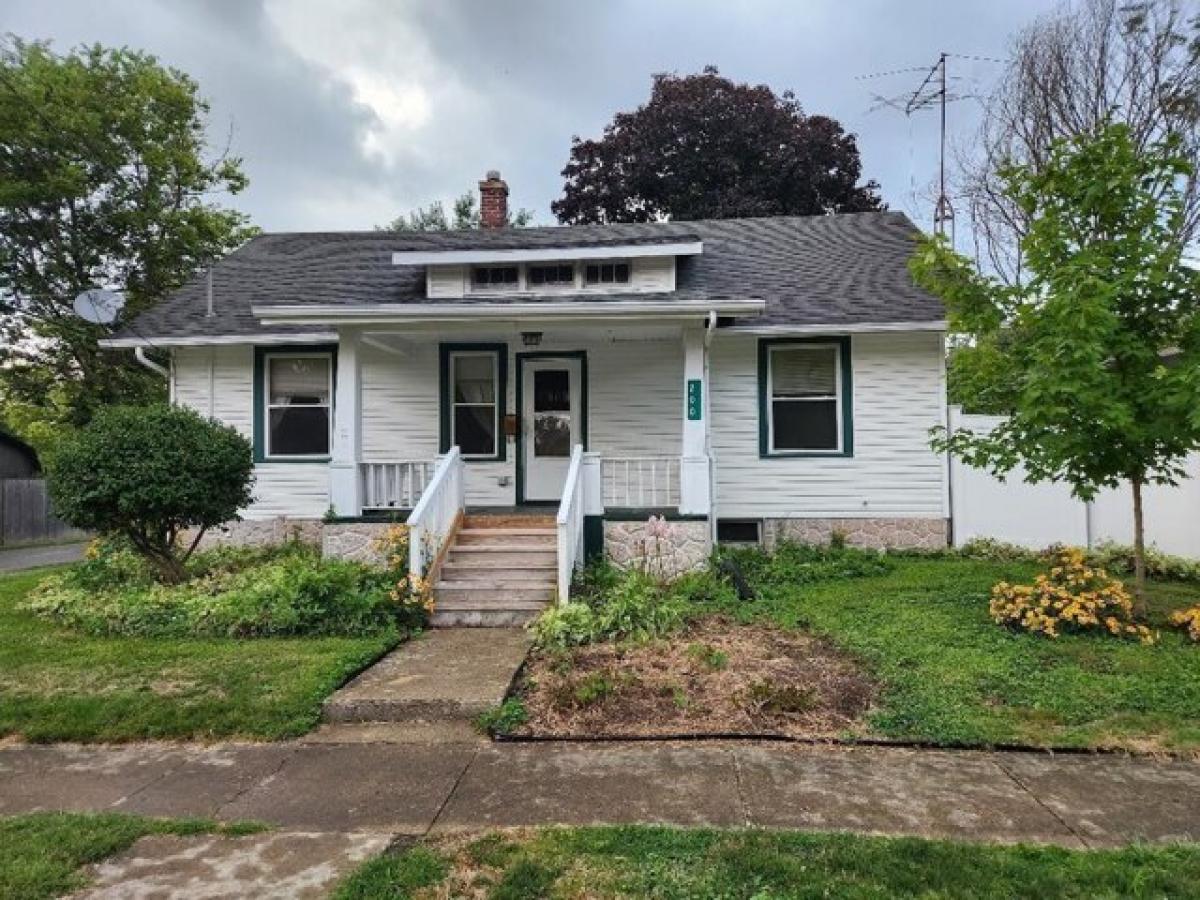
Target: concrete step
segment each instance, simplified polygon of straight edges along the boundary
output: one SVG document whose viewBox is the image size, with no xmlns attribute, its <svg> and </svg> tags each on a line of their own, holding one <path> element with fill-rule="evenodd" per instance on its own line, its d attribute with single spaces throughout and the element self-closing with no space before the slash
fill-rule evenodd
<svg viewBox="0 0 1200 900">
<path fill-rule="evenodd" d="M 501 594 L 524 590 L 553 589 L 556 585 L 556 579 L 552 575 L 544 577 L 517 574 L 500 578 L 486 572 L 464 576 L 457 572 L 447 574 L 444 570 L 434 587 L 441 590 L 461 588 L 465 589 L 484 590 Z"/>
<path fill-rule="evenodd" d="M 508 545 L 461 546 L 456 543 L 450 550 L 445 564 L 453 566 L 468 564 L 473 566 L 486 565 L 493 565 L 499 568 L 557 565 L 557 550 L 553 548 L 545 549 Z"/>
<path fill-rule="evenodd" d="M 487 514 L 469 513 L 463 517 L 462 529 L 495 528 L 556 528 L 556 516 L 548 514 L 544 515 L 523 515 Z"/>
<path fill-rule="evenodd" d="M 521 588 L 497 589 L 489 585 L 475 584 L 447 584 L 440 582 L 433 587 L 435 608 L 504 609 L 539 608 L 549 603 L 554 598 L 554 585 L 543 585 Z"/>
<path fill-rule="evenodd" d="M 525 529 L 505 529 L 464 529 L 459 531 L 455 539 L 455 546 L 528 546 L 542 548 L 557 548 L 557 533 L 551 530 Z"/>
<path fill-rule="evenodd" d="M 522 627 L 536 619 L 541 613 L 541 609 L 526 609 L 512 610 L 508 609 L 490 610 L 441 609 L 436 608 L 429 622 L 433 628 L 499 628 Z"/>
<path fill-rule="evenodd" d="M 519 585 L 528 582 L 545 583 L 554 584 L 557 576 L 557 565 L 548 564 L 525 566 L 499 566 L 462 563 L 445 563 L 441 569 L 440 576 L 444 582 L 460 582 L 485 583 L 497 585 Z"/>
</svg>

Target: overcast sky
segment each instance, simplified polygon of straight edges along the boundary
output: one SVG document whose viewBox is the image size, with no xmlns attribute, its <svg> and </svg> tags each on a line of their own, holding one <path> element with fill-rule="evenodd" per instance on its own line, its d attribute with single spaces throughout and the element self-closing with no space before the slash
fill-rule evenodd
<svg viewBox="0 0 1200 900">
<path fill-rule="evenodd" d="M 692 73 L 711 63 L 735 80 L 794 90 L 808 112 L 832 115 L 858 136 L 866 176 L 880 181 L 887 202 L 927 225 L 930 215 L 925 195 L 937 168 L 937 119 L 931 112 L 910 119 L 888 107 L 871 113 L 874 93 L 893 97 L 917 86 L 919 71 L 863 80 L 873 73 L 931 65 L 942 50 L 978 57 L 1003 57 L 1011 34 L 1053 6 L 1048 0 L 529 0 L 427 0 L 0 0 L 0 31 L 51 42 L 60 53 L 86 41 L 144 49 L 195 77 L 212 106 L 210 135 L 219 150 L 229 137 L 251 180 L 248 190 L 232 201 L 268 231 L 372 228 L 413 207 L 473 190 L 486 169 L 499 168 L 510 185 L 510 203 L 533 209 L 536 223 L 552 224 L 549 203 L 559 195 L 572 135 L 597 136 L 615 111 L 634 108 L 648 98 L 652 72 Z M 961 93 L 984 93 L 1000 68 L 995 62 L 954 58 L 951 70 Z M 977 102 L 970 99 L 950 107 L 953 139 L 968 143 L 978 116 Z"/>
</svg>

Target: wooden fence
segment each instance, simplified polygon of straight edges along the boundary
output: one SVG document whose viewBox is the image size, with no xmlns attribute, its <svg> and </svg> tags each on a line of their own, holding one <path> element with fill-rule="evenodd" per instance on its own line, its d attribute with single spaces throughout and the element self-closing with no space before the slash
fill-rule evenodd
<svg viewBox="0 0 1200 900">
<path fill-rule="evenodd" d="M 68 525 L 54 515 L 44 480 L 35 478 L 2 478 L 0 482 L 0 546 L 63 541 L 87 538 L 86 534 Z"/>
</svg>

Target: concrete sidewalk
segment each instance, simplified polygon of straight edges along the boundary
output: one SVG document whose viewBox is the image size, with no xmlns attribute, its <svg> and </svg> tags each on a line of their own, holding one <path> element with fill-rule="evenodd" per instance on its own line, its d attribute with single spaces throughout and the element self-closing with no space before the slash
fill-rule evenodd
<svg viewBox="0 0 1200 900">
<path fill-rule="evenodd" d="M 224 820 L 257 819 L 294 831 L 406 834 L 545 824 L 647 823 L 840 830 L 986 841 L 1034 841 L 1073 847 L 1113 846 L 1134 841 L 1200 840 L 1200 763 L 1123 757 L 811 747 L 765 743 L 503 744 L 464 741 L 444 744 L 295 742 L 276 744 L 75 746 L 14 745 L 0 749 L 0 815 L 36 810 L 117 810 L 156 816 L 207 816 Z"/>
</svg>

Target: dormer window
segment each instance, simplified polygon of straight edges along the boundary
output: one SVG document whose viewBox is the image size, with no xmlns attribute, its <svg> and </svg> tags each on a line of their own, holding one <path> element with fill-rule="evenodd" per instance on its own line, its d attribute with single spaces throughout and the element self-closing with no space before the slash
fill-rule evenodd
<svg viewBox="0 0 1200 900">
<path fill-rule="evenodd" d="M 477 266 L 472 268 L 472 285 L 475 290 L 517 290 L 519 283 L 519 266 Z"/>
<path fill-rule="evenodd" d="M 540 265 L 530 265 L 527 270 L 528 282 L 531 288 L 547 286 L 556 287 L 573 286 L 575 279 L 575 268 L 573 264 L 567 263 Z"/>
<path fill-rule="evenodd" d="M 628 262 L 602 262 L 600 263 L 588 263 L 584 268 L 584 281 L 586 285 L 593 286 L 615 284 L 628 284 L 630 280 L 630 266 Z"/>
</svg>

